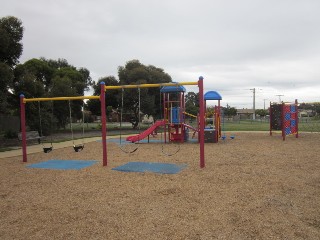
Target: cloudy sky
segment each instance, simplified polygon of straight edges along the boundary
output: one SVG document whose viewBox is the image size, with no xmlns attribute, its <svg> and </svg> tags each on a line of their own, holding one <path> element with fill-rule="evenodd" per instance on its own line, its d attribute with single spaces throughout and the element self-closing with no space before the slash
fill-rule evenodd
<svg viewBox="0 0 320 240">
<path fill-rule="evenodd" d="M 11 15 L 20 19 L 25 29 L 23 41 L 24 50 L 20 62 L 22 63 L 29 59 L 43 57 L 50 59 L 64 58 L 74 66 L 88 68 L 94 80 L 110 75 L 117 76 L 117 68 L 132 59 L 138 59 L 141 63 L 162 68 L 176 81 L 197 81 L 201 74 L 205 79 L 205 91 L 216 90 L 223 96 L 222 106 L 228 104 L 233 107 L 242 108 L 253 108 L 253 88 L 256 88 L 256 108 L 262 108 L 271 101 L 293 101 L 297 98 L 301 102 L 320 102 L 320 0 L 165 0 L 159 1 L 147 0 L 25 0 L 0 0 L 0 17 Z M 187 90 L 197 92 L 197 88 L 187 87 Z"/>
</svg>

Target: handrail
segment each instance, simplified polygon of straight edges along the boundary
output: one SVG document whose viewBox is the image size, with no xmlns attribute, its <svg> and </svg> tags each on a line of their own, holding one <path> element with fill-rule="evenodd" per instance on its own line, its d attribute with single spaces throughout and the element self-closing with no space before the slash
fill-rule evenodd
<svg viewBox="0 0 320 240">
<path fill-rule="evenodd" d="M 183 112 L 184 114 L 192 117 L 197 118 L 197 116 L 186 112 Z"/>
</svg>

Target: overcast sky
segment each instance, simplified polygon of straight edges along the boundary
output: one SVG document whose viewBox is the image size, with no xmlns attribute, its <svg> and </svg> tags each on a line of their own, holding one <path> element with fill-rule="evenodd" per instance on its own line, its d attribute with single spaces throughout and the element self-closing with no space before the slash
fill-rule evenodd
<svg viewBox="0 0 320 240">
<path fill-rule="evenodd" d="M 222 106 L 228 104 L 233 107 L 242 108 L 253 108 L 253 88 L 256 88 L 256 108 L 268 107 L 270 101 L 293 101 L 297 98 L 299 102 L 320 102 L 320 0 L 156 0 L 27 0 L 0 0 L 0 17 L 15 16 L 21 20 L 25 29 L 23 40 L 24 50 L 19 62 L 23 63 L 29 59 L 42 57 L 53 59 L 63 58 L 76 67 L 86 67 L 94 80 L 111 75 L 117 77 L 117 68 L 132 59 L 138 59 L 141 63 L 162 68 L 177 82 L 197 81 L 199 76 L 204 76 L 205 91 L 216 90 L 222 95 Z M 187 90 L 197 92 L 198 88 L 191 88 L 188 85 Z"/>
</svg>

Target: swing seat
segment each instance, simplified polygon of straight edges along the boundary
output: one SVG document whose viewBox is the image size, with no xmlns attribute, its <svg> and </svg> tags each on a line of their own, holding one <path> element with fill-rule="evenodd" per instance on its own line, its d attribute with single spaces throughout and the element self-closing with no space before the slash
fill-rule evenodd
<svg viewBox="0 0 320 240">
<path fill-rule="evenodd" d="M 44 153 L 48 153 L 52 151 L 53 149 L 52 145 L 51 147 L 43 147 L 43 151 Z"/>
<path fill-rule="evenodd" d="M 128 153 L 130 154 L 135 152 L 136 150 L 137 152 L 138 147 L 137 147 L 133 149 L 127 149 L 120 146 L 122 145 L 119 145 L 119 147 L 123 152 Z M 129 145 L 131 145 L 130 143 Z"/>
<path fill-rule="evenodd" d="M 74 145 L 73 147 L 75 152 L 79 152 L 83 150 L 84 149 L 84 145 L 82 144 L 78 145 Z"/>
</svg>

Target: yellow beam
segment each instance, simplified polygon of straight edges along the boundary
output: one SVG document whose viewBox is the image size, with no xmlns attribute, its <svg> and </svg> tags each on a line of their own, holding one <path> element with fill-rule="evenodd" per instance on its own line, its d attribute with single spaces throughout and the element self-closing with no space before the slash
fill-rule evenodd
<svg viewBox="0 0 320 240">
<path fill-rule="evenodd" d="M 186 112 L 183 112 L 184 114 L 192 117 L 197 118 L 197 116 Z"/>
<path fill-rule="evenodd" d="M 111 86 L 105 86 L 105 90 L 117 89 L 121 89 L 138 88 L 152 88 L 168 86 L 175 86 L 192 85 L 198 85 L 198 82 L 182 82 L 178 83 L 169 83 L 151 84 L 145 84 L 133 85 L 129 85 Z"/>
<path fill-rule="evenodd" d="M 152 88 L 168 86 L 174 86 L 193 85 L 198 85 L 198 82 L 181 82 L 179 83 L 169 83 L 151 84 L 147 84 L 131 85 L 111 86 L 105 86 L 105 90 L 117 89 L 121 89 L 128 88 L 126 89 L 133 88 Z M 58 101 L 75 100 L 94 99 L 100 99 L 100 96 L 77 96 L 75 97 L 63 97 L 43 98 L 26 98 L 24 99 L 24 103 L 28 102 L 45 101 Z"/>
<path fill-rule="evenodd" d="M 26 98 L 24 99 L 24 103 L 28 102 L 45 101 L 59 101 L 72 100 L 76 100 L 93 99 L 100 99 L 100 96 L 78 96 L 74 97 L 60 97 L 44 98 Z"/>
</svg>

